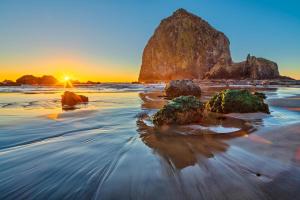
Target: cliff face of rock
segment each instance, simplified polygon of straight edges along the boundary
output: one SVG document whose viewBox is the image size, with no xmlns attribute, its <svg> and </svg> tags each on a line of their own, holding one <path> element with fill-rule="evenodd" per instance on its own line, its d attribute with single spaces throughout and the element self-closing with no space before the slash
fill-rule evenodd
<svg viewBox="0 0 300 200">
<path fill-rule="evenodd" d="M 154 35 L 150 39 L 144 50 L 143 55 L 142 64 L 140 72 L 139 81 L 144 82 L 167 81 L 177 79 L 200 79 L 204 77 L 205 73 L 209 71 L 213 66 L 218 65 L 226 66 L 232 63 L 229 47 L 229 40 L 224 34 L 216 30 L 205 21 L 198 17 L 188 12 L 183 9 L 179 9 L 171 16 L 163 20 L 155 31 Z"/>
<path fill-rule="evenodd" d="M 232 63 L 232 65 L 226 66 L 218 65 L 220 66 L 215 66 L 208 72 L 207 72 L 205 77 L 209 79 L 253 79 L 257 80 L 268 79 L 273 79 L 280 78 L 280 73 L 279 75 L 278 67 L 276 63 L 266 59 L 262 58 L 257 58 L 253 56 L 248 55 L 246 61 L 245 61 L 238 63 Z"/>
<path fill-rule="evenodd" d="M 243 79 L 247 78 L 256 79 L 271 79 L 280 77 L 277 64 L 271 61 L 262 58 L 258 58 L 249 55 L 246 61 L 239 63 L 233 63 L 232 61 L 229 47 L 230 43 L 228 39 L 223 33 L 218 31 L 201 18 L 188 12 L 183 9 L 179 9 L 173 13 L 173 15 L 161 21 L 160 24 L 146 46 L 143 53 L 142 64 L 139 77 L 139 82 L 152 82 L 167 81 L 179 79 L 201 79 L 205 78 L 212 79 L 224 79 L 222 78 Z"/>
</svg>

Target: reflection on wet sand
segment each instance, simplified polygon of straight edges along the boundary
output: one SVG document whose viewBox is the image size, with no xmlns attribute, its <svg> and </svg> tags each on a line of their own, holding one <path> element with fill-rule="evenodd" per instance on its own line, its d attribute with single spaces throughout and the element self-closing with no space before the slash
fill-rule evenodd
<svg viewBox="0 0 300 200">
<path fill-rule="evenodd" d="M 187 126 L 166 126 L 158 128 L 158 127 L 149 126 L 143 121 L 147 118 L 144 116 L 138 119 L 137 124 L 141 139 L 148 147 L 152 148 L 154 152 L 162 158 L 173 167 L 177 169 L 181 169 L 199 162 L 199 159 L 212 158 L 215 154 L 227 151 L 228 145 L 223 141 L 233 138 L 247 135 L 253 131 L 252 127 L 244 121 L 227 117 L 220 117 L 212 116 L 208 117 L 203 121 L 200 124 Z M 232 127 L 236 127 L 237 131 L 222 133 L 214 132 L 208 128 L 209 126 L 218 125 L 226 130 L 226 127 L 231 127 L 228 129 L 232 131 Z"/>
<path fill-rule="evenodd" d="M 140 134 L 141 140 L 157 154 L 174 168 L 179 169 L 194 165 L 201 159 L 214 157 L 215 154 L 227 151 L 228 145 L 222 140 L 227 140 L 233 138 L 247 135 L 255 130 L 250 123 L 246 121 L 217 114 L 207 113 L 203 120 L 197 124 L 182 126 L 172 126 L 154 127 L 150 125 L 151 123 L 147 114 L 140 115 L 137 120 L 138 131 Z M 139 95 L 142 101 L 142 108 L 149 109 L 161 108 L 166 102 L 162 92 L 152 92 L 150 93 L 140 93 Z"/>
<path fill-rule="evenodd" d="M 153 149 L 154 153 L 158 155 L 162 158 L 175 169 L 182 169 L 186 167 L 195 165 L 198 161 L 198 159 L 205 158 L 211 158 L 217 153 L 227 151 L 228 145 L 221 140 L 213 138 L 208 136 L 200 135 L 166 135 L 160 134 L 155 133 L 147 128 L 143 130 L 141 126 L 145 126 L 145 124 L 141 124 L 142 122 L 137 123 L 140 127 L 139 131 L 141 131 L 141 139 L 149 148 Z"/>
<path fill-rule="evenodd" d="M 293 199 L 300 195 L 300 191 L 296 189 L 300 184 L 300 171 L 295 162 L 299 162 L 299 146 L 297 142 L 300 138 L 299 132 L 297 129 L 298 125 L 281 128 L 274 136 L 274 129 L 261 131 L 247 135 L 249 137 L 232 137 L 230 132 L 228 136 L 215 134 L 189 135 L 184 135 L 176 133 L 178 130 L 167 128 L 168 135 L 164 130 L 160 130 L 146 125 L 142 120 L 138 120 L 137 124 L 141 139 L 145 145 L 152 149 L 153 154 L 159 158 L 162 172 L 161 177 L 164 183 L 166 189 L 171 190 L 167 199 L 278 199 Z M 289 131 L 284 135 L 279 134 L 284 130 Z M 157 199 L 165 199 L 163 195 Z M 295 141 L 291 144 L 291 140 Z"/>
</svg>

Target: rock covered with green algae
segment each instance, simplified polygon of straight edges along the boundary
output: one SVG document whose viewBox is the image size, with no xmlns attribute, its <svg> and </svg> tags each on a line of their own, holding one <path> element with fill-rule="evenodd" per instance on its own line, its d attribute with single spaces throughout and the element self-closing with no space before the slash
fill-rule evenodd
<svg viewBox="0 0 300 200">
<path fill-rule="evenodd" d="M 204 105 L 203 104 L 197 97 L 193 96 L 182 96 L 175 98 L 172 100 L 160 110 L 153 116 L 153 121 L 154 125 L 159 126 L 167 124 L 187 124 L 191 123 L 196 122 L 202 119 L 203 115 L 202 114 L 204 109 Z"/>
<path fill-rule="evenodd" d="M 253 94 L 247 90 L 232 90 L 228 89 L 220 92 L 211 98 L 206 104 L 206 110 L 208 111 L 227 114 L 225 113 L 249 113 L 258 112 L 269 113 L 269 109 L 268 105 L 264 103 L 265 95 L 262 93 L 257 93 Z"/>
</svg>

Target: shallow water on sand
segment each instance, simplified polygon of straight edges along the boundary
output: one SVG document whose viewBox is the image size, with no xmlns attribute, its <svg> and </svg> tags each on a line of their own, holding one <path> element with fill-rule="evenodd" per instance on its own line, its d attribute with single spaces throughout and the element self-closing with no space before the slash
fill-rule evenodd
<svg viewBox="0 0 300 200">
<path fill-rule="evenodd" d="M 167 101 L 161 97 L 163 85 L 119 85 L 108 84 L 98 86 L 77 88 L 73 90 L 89 97 L 90 101 L 87 105 L 82 105 L 72 111 L 62 111 L 60 103 L 61 88 L 40 88 L 28 87 L 0 88 L 0 199 L 297 199 L 300 195 L 300 113 L 300 88 L 274 88 L 264 89 L 268 97 L 268 102 L 271 106 L 271 115 L 257 114 L 233 114 L 223 117 L 213 117 L 200 123 L 187 126 L 178 126 L 164 127 L 160 129 L 154 128 L 149 118 L 157 109 L 163 106 Z M 203 101 L 215 93 L 217 89 L 203 90 Z"/>
</svg>

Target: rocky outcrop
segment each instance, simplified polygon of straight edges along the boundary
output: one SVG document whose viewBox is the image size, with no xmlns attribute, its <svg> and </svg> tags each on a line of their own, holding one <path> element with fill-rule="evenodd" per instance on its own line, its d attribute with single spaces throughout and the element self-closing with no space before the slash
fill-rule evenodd
<svg viewBox="0 0 300 200">
<path fill-rule="evenodd" d="M 29 85 L 38 85 L 38 78 L 32 75 L 25 75 L 21 77 L 16 80 L 16 83 L 20 84 Z"/>
<path fill-rule="evenodd" d="M 171 101 L 160 110 L 153 116 L 153 121 L 154 125 L 159 126 L 169 124 L 187 124 L 195 122 L 197 122 L 202 119 L 202 115 L 204 107 L 202 103 L 201 103 L 199 99 L 193 96 L 181 96 L 176 98 Z"/>
<path fill-rule="evenodd" d="M 55 77 L 47 75 L 45 75 L 43 76 L 37 79 L 39 79 L 39 84 L 42 85 L 53 85 L 58 83 L 58 81 Z"/>
<path fill-rule="evenodd" d="M 172 80 L 166 85 L 165 90 L 167 97 L 172 98 L 178 97 L 181 96 L 186 96 L 190 95 L 200 97 L 201 95 L 201 90 L 199 86 L 192 81 L 190 80 Z"/>
<path fill-rule="evenodd" d="M 11 80 L 5 80 L 2 82 L 0 82 L 0 86 L 18 86 L 21 85 Z"/>
<path fill-rule="evenodd" d="M 62 97 L 61 100 L 62 106 L 67 106 L 72 107 L 76 105 L 77 104 L 83 103 L 87 103 L 89 101 L 88 97 L 82 95 L 78 95 L 72 92 L 66 91 L 65 91 L 63 95 L 60 97 Z"/>
<path fill-rule="evenodd" d="M 266 59 L 262 58 L 257 58 L 254 56 L 250 56 L 250 53 L 247 57 L 246 61 L 238 63 L 233 63 L 232 65 L 226 66 L 216 66 L 211 69 L 206 75 L 206 78 L 211 79 L 252 79 L 256 80 L 271 79 L 276 79 L 281 78 L 279 74 L 278 67 L 276 63 Z"/>
<path fill-rule="evenodd" d="M 51 76 L 45 75 L 41 77 L 37 77 L 32 75 L 24 75 L 16 80 L 17 85 L 18 84 L 31 85 L 54 85 L 58 83 L 58 81 L 55 77 Z"/>
<path fill-rule="evenodd" d="M 228 38 L 221 32 L 215 29 L 205 21 L 199 17 L 190 13 L 183 9 L 179 9 L 173 13 L 173 15 L 161 21 L 153 36 L 149 40 L 144 50 L 142 60 L 142 64 L 139 77 L 139 82 L 167 82 L 171 80 L 182 79 L 201 79 L 205 78 L 210 79 L 273 79 L 280 78 L 277 64 L 263 58 L 258 58 L 249 55 L 246 61 L 238 63 L 233 63 L 231 57 Z"/>
<path fill-rule="evenodd" d="M 211 112 L 224 113 L 247 113 L 258 112 L 269 113 L 269 109 L 268 105 L 264 103 L 265 95 L 261 93 L 255 93 L 253 94 L 247 90 L 224 90 L 212 97 L 206 104 L 206 110 Z"/>
<path fill-rule="evenodd" d="M 143 55 L 142 64 L 139 77 L 139 82 L 153 82 L 166 81 L 180 79 L 199 79 L 203 78 L 206 72 L 216 65 L 226 66 L 231 64 L 231 57 L 229 47 L 229 40 L 223 33 L 218 31 L 201 18 L 188 12 L 183 9 L 179 9 L 171 16 L 161 21 L 160 25 L 155 31 L 154 35 L 150 39 L 144 50 Z"/>
</svg>

